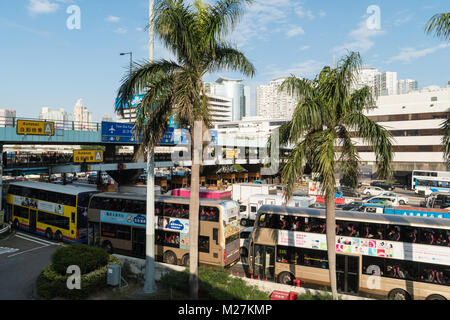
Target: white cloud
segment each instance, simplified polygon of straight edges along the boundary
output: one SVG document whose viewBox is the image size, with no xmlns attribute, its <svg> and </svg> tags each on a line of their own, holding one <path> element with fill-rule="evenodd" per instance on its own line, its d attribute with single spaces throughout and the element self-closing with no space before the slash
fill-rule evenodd
<svg viewBox="0 0 450 320">
<path fill-rule="evenodd" d="M 395 20 L 393 24 L 395 25 L 393 26 L 399 26 L 410 21 L 411 19 L 412 21 L 413 15 L 407 15 L 409 16 L 402 17 Z"/>
<path fill-rule="evenodd" d="M 27 7 L 28 11 L 32 14 L 45 14 L 55 12 L 59 7 L 58 3 L 51 2 L 48 0 L 29 0 L 29 4 Z"/>
<path fill-rule="evenodd" d="M 124 28 L 120 27 L 118 28 L 113 32 L 120 34 L 126 34 L 127 32 L 128 31 Z"/>
<path fill-rule="evenodd" d="M 294 27 L 289 28 L 286 34 L 289 37 L 293 37 L 299 35 L 303 35 L 305 33 L 302 27 L 298 26 L 296 27 L 292 26 Z"/>
<path fill-rule="evenodd" d="M 304 10 L 298 0 L 259 0 L 254 2 L 246 8 L 244 16 L 231 36 L 230 34 L 229 40 L 236 43 L 240 47 L 246 46 L 251 40 L 262 41 L 268 41 L 273 33 L 281 32 L 286 34 L 295 35 L 302 34 L 302 31 L 298 28 L 293 32 L 291 24 L 287 23 L 295 14 L 297 9 L 297 13 L 309 18 L 313 18 L 313 13 L 308 10 Z"/>
<path fill-rule="evenodd" d="M 309 49 L 311 47 L 308 45 L 303 45 L 305 46 L 301 46 L 299 49 L 300 51 L 304 51 Z"/>
<path fill-rule="evenodd" d="M 285 69 L 280 68 L 273 65 L 268 67 L 269 71 L 263 74 L 273 77 L 273 78 L 289 76 L 293 74 L 298 77 L 309 77 L 311 78 L 317 75 L 324 66 L 325 65 L 323 62 L 312 59 L 299 63 L 296 63 Z"/>
<path fill-rule="evenodd" d="M 120 17 L 118 17 L 110 15 L 111 16 L 109 16 L 106 18 L 105 19 L 106 21 L 116 23 L 120 21 Z"/>
<path fill-rule="evenodd" d="M 326 16 L 326 12 L 322 10 L 319 11 L 319 16 L 322 17 Z"/>
<path fill-rule="evenodd" d="M 402 48 L 397 56 L 395 56 L 388 60 L 387 63 L 389 64 L 395 61 L 399 61 L 405 63 L 410 63 L 412 60 L 417 59 L 436 52 L 437 51 L 445 48 L 450 47 L 450 44 L 441 44 L 439 45 L 434 47 L 422 49 L 408 48 Z"/>
<path fill-rule="evenodd" d="M 315 19 L 315 15 L 310 10 L 306 10 L 301 6 L 297 6 L 294 10 L 298 17 L 303 18 L 305 17 L 311 20 Z"/>
<path fill-rule="evenodd" d="M 347 42 L 342 45 L 334 47 L 332 51 L 338 54 L 344 54 L 347 50 L 352 51 L 357 51 L 361 53 L 366 52 L 372 48 L 374 44 L 373 38 L 387 33 L 383 29 L 368 28 L 365 18 L 359 23 L 359 27 L 356 29 L 351 31 L 349 34 L 351 41 Z"/>
</svg>

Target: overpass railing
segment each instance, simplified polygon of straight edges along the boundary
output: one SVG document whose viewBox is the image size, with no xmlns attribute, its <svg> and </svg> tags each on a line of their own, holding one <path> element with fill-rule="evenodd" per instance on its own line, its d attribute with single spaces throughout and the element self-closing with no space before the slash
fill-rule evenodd
<svg viewBox="0 0 450 320">
<path fill-rule="evenodd" d="M 54 123 L 55 130 L 63 130 L 84 131 L 101 131 L 101 122 L 82 121 L 60 120 L 41 119 L 21 117 L 10 117 L 0 116 L 0 127 L 17 127 L 17 120 L 38 121 L 46 121 Z"/>
</svg>

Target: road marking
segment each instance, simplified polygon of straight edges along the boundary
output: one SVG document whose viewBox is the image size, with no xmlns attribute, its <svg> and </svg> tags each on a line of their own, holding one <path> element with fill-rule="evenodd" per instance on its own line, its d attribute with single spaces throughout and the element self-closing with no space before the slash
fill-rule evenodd
<svg viewBox="0 0 450 320">
<path fill-rule="evenodd" d="M 36 250 L 43 248 L 48 247 L 48 245 L 44 245 L 44 246 L 34 248 L 21 252 L 8 256 L 8 258 L 19 255 L 21 254 L 30 252 Z"/>
<path fill-rule="evenodd" d="M 0 255 L 3 254 L 15 252 L 19 251 L 19 249 L 13 248 L 4 247 L 0 247 Z"/>
<path fill-rule="evenodd" d="M 41 244 L 42 245 L 47 245 L 45 246 L 52 245 L 58 245 L 60 244 L 56 243 L 45 240 L 28 235 L 21 233 L 17 233 L 16 236 L 22 239 L 30 241 Z"/>
</svg>

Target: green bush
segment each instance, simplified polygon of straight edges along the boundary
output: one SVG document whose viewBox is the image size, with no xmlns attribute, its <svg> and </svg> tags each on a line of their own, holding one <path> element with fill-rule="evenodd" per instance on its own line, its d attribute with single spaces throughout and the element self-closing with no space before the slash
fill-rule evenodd
<svg viewBox="0 0 450 320">
<path fill-rule="evenodd" d="M 199 268 L 199 282 L 200 298 L 220 300 L 266 300 L 269 298 L 269 294 L 260 290 L 255 286 L 248 285 L 243 279 L 231 277 L 224 271 L 210 268 Z M 167 287 L 177 289 L 184 292 L 189 292 L 189 274 L 187 269 L 183 272 L 170 272 L 164 275 L 161 279 L 161 284 Z"/>
<path fill-rule="evenodd" d="M 107 277 L 107 265 L 116 264 L 120 265 L 120 260 L 112 255 L 108 255 L 105 263 L 97 269 L 81 275 L 81 289 L 75 289 L 71 290 L 67 288 L 67 280 L 70 274 L 62 274 L 58 271 L 56 271 L 53 264 L 46 266 L 39 276 L 36 283 L 37 289 L 37 293 L 42 297 L 46 299 L 52 299 L 56 297 L 70 299 L 85 299 L 90 295 L 106 287 L 107 287 L 106 281 Z"/>
<path fill-rule="evenodd" d="M 59 275 L 65 275 L 67 268 L 71 265 L 75 265 L 79 266 L 82 274 L 86 274 L 98 269 L 107 264 L 109 255 L 104 249 L 82 244 L 73 244 L 58 249 L 52 256 L 52 262 L 53 268 Z"/>
</svg>

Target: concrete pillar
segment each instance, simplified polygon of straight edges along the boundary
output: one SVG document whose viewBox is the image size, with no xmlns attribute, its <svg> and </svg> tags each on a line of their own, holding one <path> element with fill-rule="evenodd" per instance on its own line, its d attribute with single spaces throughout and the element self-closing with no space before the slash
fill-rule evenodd
<svg viewBox="0 0 450 320">
<path fill-rule="evenodd" d="M 112 144 L 106 144 L 105 148 L 104 155 L 103 159 L 106 160 L 106 159 L 111 161 L 114 162 L 115 162 L 116 149 L 116 145 Z"/>
</svg>

